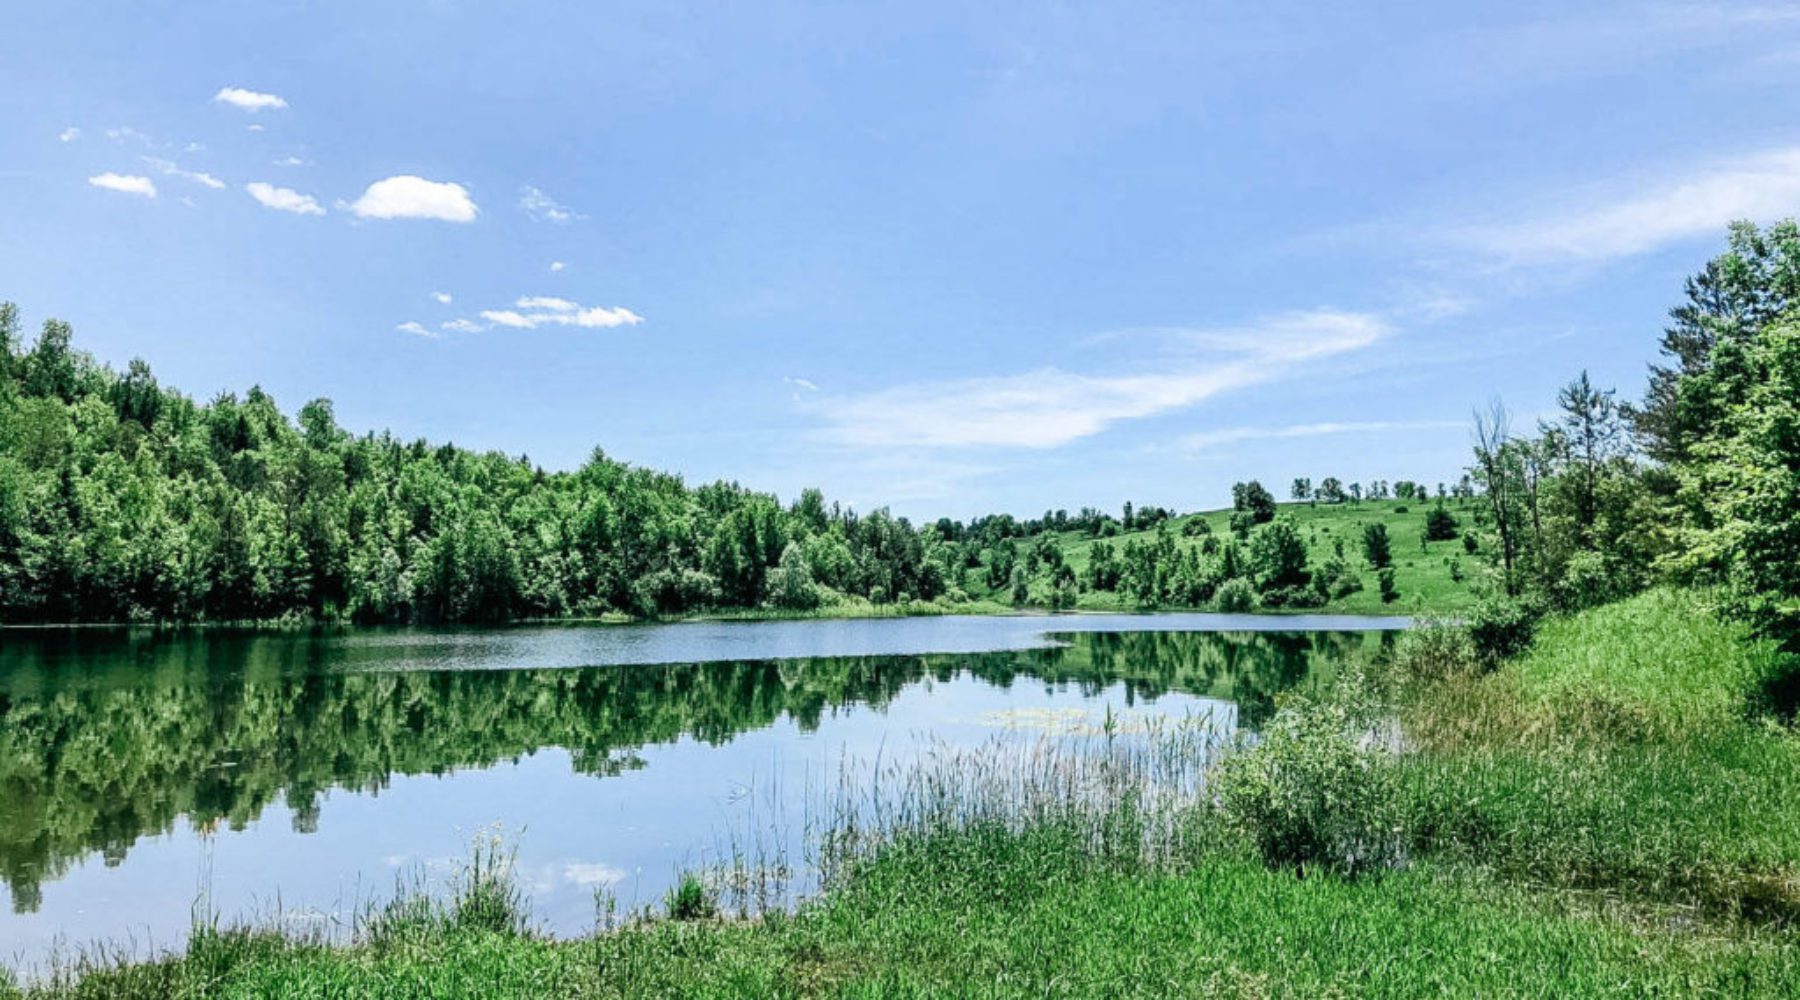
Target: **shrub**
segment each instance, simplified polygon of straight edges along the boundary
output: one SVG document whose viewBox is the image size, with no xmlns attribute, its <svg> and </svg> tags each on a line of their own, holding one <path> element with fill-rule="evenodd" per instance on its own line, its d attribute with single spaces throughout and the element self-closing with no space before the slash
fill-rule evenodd
<svg viewBox="0 0 1800 1000">
<path fill-rule="evenodd" d="M 668 915 L 672 920 L 685 921 L 709 919 L 717 914 L 717 906 L 712 892 L 698 875 L 687 873 L 682 876 L 677 886 L 670 890 L 665 901 Z"/>
<path fill-rule="evenodd" d="M 1642 585 L 1638 574 L 1621 560 L 1614 560 L 1598 552 L 1582 551 L 1571 556 L 1565 566 L 1562 575 L 1551 587 L 1551 597 L 1560 609 L 1575 611 L 1602 605 L 1628 596 Z"/>
<path fill-rule="evenodd" d="M 1400 596 L 1396 588 L 1395 579 L 1395 570 L 1390 566 L 1381 569 L 1377 575 L 1380 598 L 1383 603 L 1391 603 L 1397 600 Z"/>
<path fill-rule="evenodd" d="M 1237 510 L 1230 515 L 1229 524 L 1230 531 L 1241 540 L 1247 539 L 1251 531 L 1258 522 L 1254 514 L 1247 510 Z"/>
<path fill-rule="evenodd" d="M 1339 599 L 1361 590 L 1363 586 L 1361 579 L 1349 562 L 1340 556 L 1333 556 L 1312 573 L 1312 587 L 1322 600 Z"/>
<path fill-rule="evenodd" d="M 1250 545 L 1250 564 L 1259 588 L 1265 592 L 1278 589 L 1300 589 L 1309 581 L 1306 544 L 1290 520 L 1284 518 L 1269 523 L 1256 534 Z"/>
<path fill-rule="evenodd" d="M 1389 535 L 1384 524 L 1378 523 L 1364 525 L 1363 536 L 1363 548 L 1365 556 L 1372 567 L 1379 569 L 1389 566 L 1392 560 Z"/>
<path fill-rule="evenodd" d="M 1430 541 L 1441 541 L 1455 539 L 1458 534 L 1459 525 L 1456 519 L 1442 502 L 1432 507 L 1426 515 L 1425 522 L 1424 538 Z"/>
<path fill-rule="evenodd" d="M 1271 589 L 1262 592 L 1259 599 L 1260 606 L 1271 609 L 1290 608 L 1310 608 L 1322 606 L 1326 601 L 1326 597 L 1310 587 L 1297 585 Z"/>
<path fill-rule="evenodd" d="M 1452 674 L 1470 672 L 1478 663 L 1474 646 L 1465 627 L 1440 620 L 1428 619 L 1416 623 L 1414 627 L 1400 634 L 1395 650 L 1394 663 L 1404 677 L 1419 680 L 1438 680 Z"/>
<path fill-rule="evenodd" d="M 1476 655 L 1483 665 L 1491 668 L 1503 660 L 1523 652 L 1531 644 L 1541 612 L 1535 602 L 1494 597 L 1480 601 L 1470 613 L 1466 621 L 1467 630 Z"/>
<path fill-rule="evenodd" d="M 1322 868 L 1353 876 L 1394 866 L 1401 858 L 1400 798 L 1392 755 L 1364 740 L 1350 710 L 1337 704 L 1299 703 L 1280 710 L 1259 741 L 1225 756 L 1208 779 L 1226 823 L 1251 841 L 1267 865 L 1298 870 Z"/>
<path fill-rule="evenodd" d="M 776 608 L 787 610 L 812 610 L 821 604 L 821 596 L 807 565 L 801 545 L 791 541 L 784 551 L 777 568 L 769 572 L 766 579 L 769 603 Z"/>
<path fill-rule="evenodd" d="M 1255 593 L 1249 581 L 1241 577 L 1234 577 L 1226 581 L 1218 587 L 1214 597 L 1215 610 L 1225 613 L 1239 613 L 1251 611 L 1255 603 Z"/>
</svg>

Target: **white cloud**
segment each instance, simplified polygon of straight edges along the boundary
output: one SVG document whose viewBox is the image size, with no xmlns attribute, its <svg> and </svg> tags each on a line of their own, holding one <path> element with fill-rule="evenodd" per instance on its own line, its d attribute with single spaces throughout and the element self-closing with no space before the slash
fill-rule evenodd
<svg viewBox="0 0 1800 1000">
<path fill-rule="evenodd" d="M 1692 238 L 1718 239 L 1727 223 L 1737 219 L 1764 221 L 1794 213 L 1800 202 L 1800 147 L 1789 147 L 1709 164 L 1689 172 L 1648 183 L 1633 182 L 1628 193 L 1582 193 L 1568 210 L 1542 212 L 1519 221 L 1466 227 L 1451 234 L 1452 240 L 1515 264 L 1614 259 L 1648 252 Z"/>
<path fill-rule="evenodd" d="M 567 265 L 561 260 L 551 262 L 548 269 L 554 273 L 564 271 Z"/>
<path fill-rule="evenodd" d="M 1052 448 L 1099 433 L 1116 423 L 1187 408 L 1219 394 L 1285 377 L 1302 364 L 1370 346 L 1388 333 L 1387 323 L 1369 314 L 1325 310 L 1275 316 L 1249 328 L 1178 332 L 1184 348 L 1176 357 L 1162 359 L 1154 370 L 1118 375 L 1079 374 L 1048 368 L 1016 374 L 907 385 L 855 397 L 822 400 L 819 404 L 830 424 L 824 436 L 852 446 L 883 446 Z"/>
<path fill-rule="evenodd" d="M 803 394 L 818 392 L 818 386 L 810 380 L 798 377 L 784 376 L 781 381 L 795 390 L 790 393 L 790 398 L 797 403 L 802 402 Z"/>
<path fill-rule="evenodd" d="M 224 87 L 215 94 L 212 100 L 216 103 L 223 103 L 250 112 L 256 112 L 268 109 L 282 109 L 288 106 L 286 100 L 275 94 L 258 92 L 236 87 Z"/>
<path fill-rule="evenodd" d="M 564 224 L 583 217 L 557 202 L 540 189 L 530 185 L 526 185 L 521 188 L 519 205 L 533 220 Z"/>
<path fill-rule="evenodd" d="M 80 138 L 82 131 L 79 127 L 71 126 L 59 133 L 58 138 L 60 142 L 68 143 Z"/>
<path fill-rule="evenodd" d="M 452 182 L 437 182 L 411 175 L 402 175 L 384 179 L 371 184 L 360 198 L 348 207 L 359 217 L 383 219 L 416 218 L 466 223 L 476 219 L 478 209 L 463 186 Z"/>
<path fill-rule="evenodd" d="M 252 182 L 245 185 L 245 190 L 259 203 L 271 209 L 302 215 L 326 215 L 324 208 L 312 197 L 284 187 L 279 187 L 263 182 Z"/>
<path fill-rule="evenodd" d="M 1326 422 L 1278 427 L 1242 427 L 1200 432 L 1184 436 L 1179 442 L 1180 447 L 1190 450 L 1201 450 L 1249 441 L 1299 438 L 1368 433 L 1385 433 L 1414 430 L 1442 430 L 1467 426 L 1465 421 L 1354 421 L 1350 422 Z"/>
<path fill-rule="evenodd" d="M 447 305 L 452 303 L 453 297 L 450 293 L 439 291 L 433 291 L 432 296 L 438 303 Z"/>
<path fill-rule="evenodd" d="M 105 134 L 108 139 L 116 143 L 123 143 L 129 140 L 134 140 L 147 147 L 156 147 L 160 145 L 154 138 L 130 126 L 120 126 L 106 130 Z"/>
<path fill-rule="evenodd" d="M 147 177 L 132 175 L 123 175 L 111 172 L 107 172 L 87 178 L 90 185 L 104 189 L 154 198 L 157 193 L 154 183 Z"/>
<path fill-rule="evenodd" d="M 585 887 L 615 884 L 627 878 L 627 873 L 619 868 L 601 863 L 570 863 L 564 866 L 563 874 L 564 880 L 575 885 Z"/>
<path fill-rule="evenodd" d="M 425 338 L 435 338 L 439 335 L 416 321 L 406 321 L 395 326 L 397 330 Z"/>
<path fill-rule="evenodd" d="M 447 331 L 468 333 L 483 331 L 486 327 L 464 318 L 457 318 L 440 323 L 440 328 Z"/>
<path fill-rule="evenodd" d="M 578 304 L 562 298 L 543 296 L 526 296 L 518 299 L 515 304 L 519 309 L 539 309 L 557 312 L 565 312 L 575 310 L 579 308 Z"/>
<path fill-rule="evenodd" d="M 496 325 L 522 329 L 528 329 L 534 327 L 536 323 L 519 312 L 508 310 L 487 310 L 480 313 L 481 317 Z"/>
<path fill-rule="evenodd" d="M 308 161 L 293 155 L 290 155 L 281 159 L 273 161 L 273 165 L 289 167 L 297 167 L 310 165 Z"/>
<path fill-rule="evenodd" d="M 262 132 L 266 130 L 265 125 L 253 123 L 245 126 L 246 130 L 252 132 Z"/>
<path fill-rule="evenodd" d="M 227 184 L 208 173 L 186 170 L 174 162 L 166 159 L 145 155 L 142 159 L 145 164 L 165 175 L 180 177 L 216 190 L 225 188 Z"/>
<path fill-rule="evenodd" d="M 479 314 L 480 318 L 495 326 L 517 329 L 535 329 L 547 326 L 569 326 L 588 329 L 612 328 L 640 324 L 642 317 L 623 307 L 587 307 L 565 299 L 542 296 L 524 296 L 515 301 L 516 308 L 484 310 Z"/>
</svg>

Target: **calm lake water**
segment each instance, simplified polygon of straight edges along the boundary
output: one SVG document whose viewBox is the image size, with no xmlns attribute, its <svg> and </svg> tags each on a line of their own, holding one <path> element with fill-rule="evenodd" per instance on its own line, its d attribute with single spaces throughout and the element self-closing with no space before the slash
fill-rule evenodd
<svg viewBox="0 0 1800 1000">
<path fill-rule="evenodd" d="M 773 845 L 797 862 L 808 808 L 850 761 L 903 760 L 935 743 L 961 746 L 1023 738 L 1120 715 L 1210 715 L 1222 725 L 1259 726 L 1279 691 L 1318 682 L 1346 655 L 1387 639 L 1405 619 L 1150 615 L 975 618 L 277 633 L 0 630 L 0 878 L 10 902 L 0 914 L 0 962 L 26 970 L 62 948 L 106 940 L 141 953 L 181 944 L 197 903 L 223 915 L 329 929 L 391 892 L 399 875 L 440 877 L 468 856 L 471 840 L 499 823 L 518 848 L 518 869 L 543 929 L 574 935 L 594 928 L 596 890 L 606 890 L 625 908 L 657 903 L 679 870 L 714 863 L 734 842 Z"/>
</svg>

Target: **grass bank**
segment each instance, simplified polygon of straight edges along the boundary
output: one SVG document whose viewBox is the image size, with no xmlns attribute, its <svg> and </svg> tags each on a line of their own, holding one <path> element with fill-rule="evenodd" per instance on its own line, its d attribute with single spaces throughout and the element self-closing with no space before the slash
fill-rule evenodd
<svg viewBox="0 0 1800 1000">
<path fill-rule="evenodd" d="M 796 911 L 754 919 L 714 915 L 708 892 L 678 907 L 692 919 L 646 918 L 573 942 L 529 934 L 505 876 L 473 874 L 451 900 L 410 903 L 368 922 L 346 948 L 253 931 L 202 932 L 185 954 L 149 964 L 94 961 L 32 986 L 29 996 L 1082 996 L 1800 995 L 1800 739 L 1782 718 L 1792 665 L 1712 615 L 1704 594 L 1662 591 L 1546 624 L 1529 652 L 1491 672 L 1478 668 L 1455 633 L 1419 633 L 1335 701 L 1287 704 L 1259 742 L 1232 745 L 1209 772 L 1217 734 L 1096 735 L 1079 745 L 941 759 L 846 807 L 827 824 L 828 890 Z M 1346 865 L 1343 845 L 1374 837 L 1380 864 Z"/>
<path fill-rule="evenodd" d="M 1334 556 L 1341 542 L 1345 558 L 1360 572 L 1364 586 L 1359 591 L 1333 599 L 1320 608 L 1302 609 L 1308 613 L 1387 615 L 1398 614 L 1457 614 L 1476 603 L 1470 582 L 1479 574 L 1481 558 L 1466 552 L 1462 540 L 1425 541 L 1425 518 L 1432 502 L 1370 501 L 1357 504 L 1284 503 L 1277 505 L 1277 516 L 1291 519 L 1306 543 L 1309 566 L 1318 567 Z M 1376 571 L 1363 559 L 1362 534 L 1367 524 L 1382 524 L 1389 535 L 1397 600 L 1384 602 L 1376 585 Z M 1063 533 L 1057 537 L 1065 558 L 1080 577 L 1084 576 L 1095 541 L 1105 541 L 1117 550 L 1129 540 L 1147 543 L 1154 538 L 1154 531 L 1127 532 L 1104 540 L 1077 533 Z M 1204 522 L 1209 534 L 1221 539 L 1230 537 L 1230 509 L 1184 515 L 1169 521 L 1167 530 L 1182 548 L 1199 547 L 1204 540 L 1188 522 Z M 1112 611 L 1139 610 L 1126 595 L 1104 591 L 1086 591 L 1077 600 L 1077 610 Z M 1452 502 L 1450 508 L 1464 531 L 1474 526 L 1476 508 Z"/>
</svg>

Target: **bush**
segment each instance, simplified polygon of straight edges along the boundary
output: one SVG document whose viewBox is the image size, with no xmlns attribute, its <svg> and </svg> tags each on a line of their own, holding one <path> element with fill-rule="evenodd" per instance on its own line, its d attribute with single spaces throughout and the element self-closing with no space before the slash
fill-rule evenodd
<svg viewBox="0 0 1800 1000">
<path fill-rule="evenodd" d="M 1452 540 L 1458 536 L 1459 525 L 1456 519 L 1442 502 L 1431 508 L 1425 519 L 1424 538 L 1429 541 L 1439 541 Z"/>
<path fill-rule="evenodd" d="M 1224 757 L 1208 779 L 1226 823 L 1250 840 L 1268 866 L 1289 869 L 1326 869 L 1353 876 L 1394 866 L 1401 858 L 1400 803 L 1392 754 L 1365 741 L 1350 711 L 1340 705 L 1299 703 L 1280 710 L 1259 741 Z"/>
<path fill-rule="evenodd" d="M 1428 619 L 1416 623 L 1414 627 L 1401 633 L 1396 646 L 1394 663 L 1403 676 L 1416 680 L 1439 680 L 1452 674 L 1470 672 L 1478 663 L 1474 647 L 1466 627 L 1442 621 Z"/>
<path fill-rule="evenodd" d="M 1381 569 L 1377 574 L 1380 598 L 1383 603 L 1391 603 L 1397 600 L 1400 596 L 1395 583 L 1395 570 L 1390 566 Z"/>
<path fill-rule="evenodd" d="M 1330 558 L 1312 574 L 1312 586 L 1322 600 L 1339 599 L 1360 591 L 1364 587 L 1361 579 L 1349 562 L 1339 554 Z"/>
<path fill-rule="evenodd" d="M 1542 611 L 1534 602 L 1493 597 L 1478 603 L 1466 620 L 1467 630 L 1476 655 L 1482 664 L 1490 669 L 1503 660 L 1522 653 L 1531 643 Z"/>
<path fill-rule="evenodd" d="M 1249 581 L 1241 577 L 1233 577 L 1219 586 L 1214 596 L 1214 604 L 1217 611 L 1225 613 L 1243 613 L 1253 609 L 1255 602 L 1255 593 Z"/>
<path fill-rule="evenodd" d="M 1389 535 L 1384 524 L 1378 523 L 1364 525 L 1363 536 L 1363 548 L 1365 556 L 1372 567 L 1379 569 L 1389 566 L 1392 560 Z"/>
<path fill-rule="evenodd" d="M 1640 577 L 1631 567 L 1597 552 L 1583 551 L 1570 556 L 1560 577 L 1551 587 L 1551 595 L 1558 608 L 1569 611 L 1576 611 L 1601 605 L 1627 597 L 1641 587 Z"/>
<path fill-rule="evenodd" d="M 1250 564 L 1259 588 L 1265 592 L 1280 589 L 1299 589 L 1304 587 L 1310 579 L 1307 569 L 1307 547 L 1291 520 L 1283 518 L 1268 524 L 1255 535 L 1250 546 Z"/>
<path fill-rule="evenodd" d="M 801 545 L 791 541 L 784 551 L 777 568 L 767 574 L 766 582 L 769 603 L 775 608 L 787 610 L 809 610 L 817 608 L 821 602 L 821 596 L 805 560 Z"/>
<path fill-rule="evenodd" d="M 689 873 L 682 876 L 677 886 L 668 893 L 665 903 L 668 915 L 672 920 L 685 921 L 709 919 L 717 914 L 717 906 L 711 891 L 699 876 Z"/>
<path fill-rule="evenodd" d="M 1262 592 L 1258 601 L 1262 607 L 1270 609 L 1289 608 L 1311 608 L 1318 607 L 1326 603 L 1326 596 L 1307 586 L 1296 585 L 1271 589 Z"/>
</svg>

